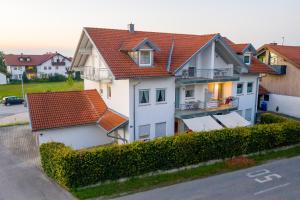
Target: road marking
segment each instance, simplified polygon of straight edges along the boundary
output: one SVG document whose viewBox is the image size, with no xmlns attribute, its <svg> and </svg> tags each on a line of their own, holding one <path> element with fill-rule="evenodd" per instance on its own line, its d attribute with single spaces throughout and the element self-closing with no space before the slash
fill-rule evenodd
<svg viewBox="0 0 300 200">
<path fill-rule="evenodd" d="M 276 189 L 285 187 L 291 184 L 292 183 L 287 183 L 273 187 L 263 190 L 262 190 L 253 194 L 256 195 L 254 196 L 258 195 L 271 191 Z"/>
</svg>

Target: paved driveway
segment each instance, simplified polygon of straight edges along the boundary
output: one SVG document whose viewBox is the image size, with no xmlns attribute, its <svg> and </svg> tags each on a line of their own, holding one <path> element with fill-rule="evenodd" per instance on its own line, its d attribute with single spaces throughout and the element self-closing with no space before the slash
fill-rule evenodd
<svg viewBox="0 0 300 200">
<path fill-rule="evenodd" d="M 17 105 L 5 106 L 4 104 L 0 104 L 0 117 L 4 117 L 13 115 L 21 113 L 27 112 L 27 108 L 22 104 L 23 105 Z"/>
<path fill-rule="evenodd" d="M 183 183 L 139 193 L 115 199 L 116 200 L 183 200 L 181 199 L 190 200 L 300 200 L 300 192 L 299 188 L 300 182 L 300 157 L 294 157 L 294 158 L 279 160 L 259 166 L 220 175 Z"/>
<path fill-rule="evenodd" d="M 3 125 L 17 123 L 22 123 L 29 122 L 29 117 L 27 109 L 24 105 L 19 105 L 5 106 L 2 104 L 0 104 L 0 125 Z"/>
<path fill-rule="evenodd" d="M 38 150 L 34 138 L 28 126 L 17 126 L 13 127 L 0 128 L 0 200 L 21 200 L 25 199 L 36 200 L 69 200 L 74 199 L 68 192 L 64 190 L 45 176 L 41 171 Z"/>
</svg>

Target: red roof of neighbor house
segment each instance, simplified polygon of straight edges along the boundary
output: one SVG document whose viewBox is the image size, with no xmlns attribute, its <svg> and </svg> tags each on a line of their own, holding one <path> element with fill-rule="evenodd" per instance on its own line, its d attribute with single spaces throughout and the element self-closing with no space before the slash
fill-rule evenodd
<svg viewBox="0 0 300 200">
<path fill-rule="evenodd" d="M 297 67 L 300 68 L 300 46 L 289 46 L 281 45 L 271 44 L 267 44 L 262 47 L 259 49 L 267 48 L 274 51 L 278 53 L 283 57 L 293 64 Z"/>
<path fill-rule="evenodd" d="M 127 119 L 126 119 L 120 115 L 112 111 L 109 110 L 108 109 L 100 119 L 98 123 L 100 126 L 108 132 L 110 132 L 115 128 L 127 122 Z"/>
<path fill-rule="evenodd" d="M 4 55 L 4 60 L 6 65 L 9 66 L 36 66 L 41 64 L 45 62 L 53 57 L 58 54 L 62 56 L 61 54 L 57 53 L 44 53 L 46 54 L 38 55 L 20 54 L 21 55 L 10 54 Z M 30 61 L 20 61 L 20 58 L 30 58 Z M 71 61 L 71 58 L 65 57 L 66 59 Z"/>
<path fill-rule="evenodd" d="M 236 53 L 241 54 L 242 54 L 244 49 L 249 45 L 249 43 L 245 43 L 243 44 L 229 44 L 235 51 Z"/>
<path fill-rule="evenodd" d="M 267 88 L 266 90 L 263 86 L 259 85 L 259 94 L 263 95 L 264 94 L 268 94 L 269 92 L 268 93 Z"/>
<path fill-rule="evenodd" d="M 275 74 L 275 71 L 269 66 L 263 63 L 255 57 L 252 57 L 252 59 L 251 64 L 249 69 L 249 73 L 260 73 L 271 74 Z"/>
<path fill-rule="evenodd" d="M 144 77 L 161 76 L 171 76 L 173 72 L 187 60 L 198 50 L 210 41 L 216 34 L 206 35 L 196 35 L 178 34 L 168 33 L 150 32 L 136 31 L 132 33 L 127 30 L 106 29 L 100 28 L 85 28 L 90 37 L 104 58 L 116 78 Z M 149 39 L 154 44 L 161 50 L 158 52 L 154 52 L 154 67 L 148 68 L 142 68 L 136 65 L 132 59 L 124 52 L 119 50 L 131 48 L 142 42 L 145 38 Z M 174 45 L 170 69 L 171 73 L 167 71 L 168 60 L 173 41 L 174 41 Z"/>
<path fill-rule="evenodd" d="M 42 93 L 35 93 L 27 94 L 32 130 L 34 131 L 46 129 L 57 128 L 95 123 L 107 112 L 108 108 L 99 94 L 96 90 L 87 90 L 83 91 L 54 92 Z M 111 124 L 108 121 L 107 124 Z"/>
</svg>

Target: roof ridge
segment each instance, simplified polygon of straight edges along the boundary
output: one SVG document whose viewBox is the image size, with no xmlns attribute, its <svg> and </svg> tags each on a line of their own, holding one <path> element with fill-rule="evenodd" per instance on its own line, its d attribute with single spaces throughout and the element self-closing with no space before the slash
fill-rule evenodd
<svg viewBox="0 0 300 200">
<path fill-rule="evenodd" d="M 27 95 L 44 94 L 47 94 L 52 93 L 50 94 L 57 93 L 76 93 L 88 91 L 93 91 L 97 89 L 88 89 L 86 90 L 77 90 L 63 91 L 53 91 L 41 92 L 37 92 L 27 93 Z"/>
</svg>

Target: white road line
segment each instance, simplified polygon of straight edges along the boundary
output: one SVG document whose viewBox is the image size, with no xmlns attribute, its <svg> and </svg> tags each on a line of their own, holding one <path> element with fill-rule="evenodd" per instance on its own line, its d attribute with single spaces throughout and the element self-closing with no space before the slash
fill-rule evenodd
<svg viewBox="0 0 300 200">
<path fill-rule="evenodd" d="M 263 190 L 262 190 L 258 192 L 254 193 L 254 195 L 258 195 L 262 194 L 266 192 L 272 191 L 272 190 L 280 188 L 285 187 L 291 184 L 292 183 L 287 183 L 273 187 Z"/>
</svg>

